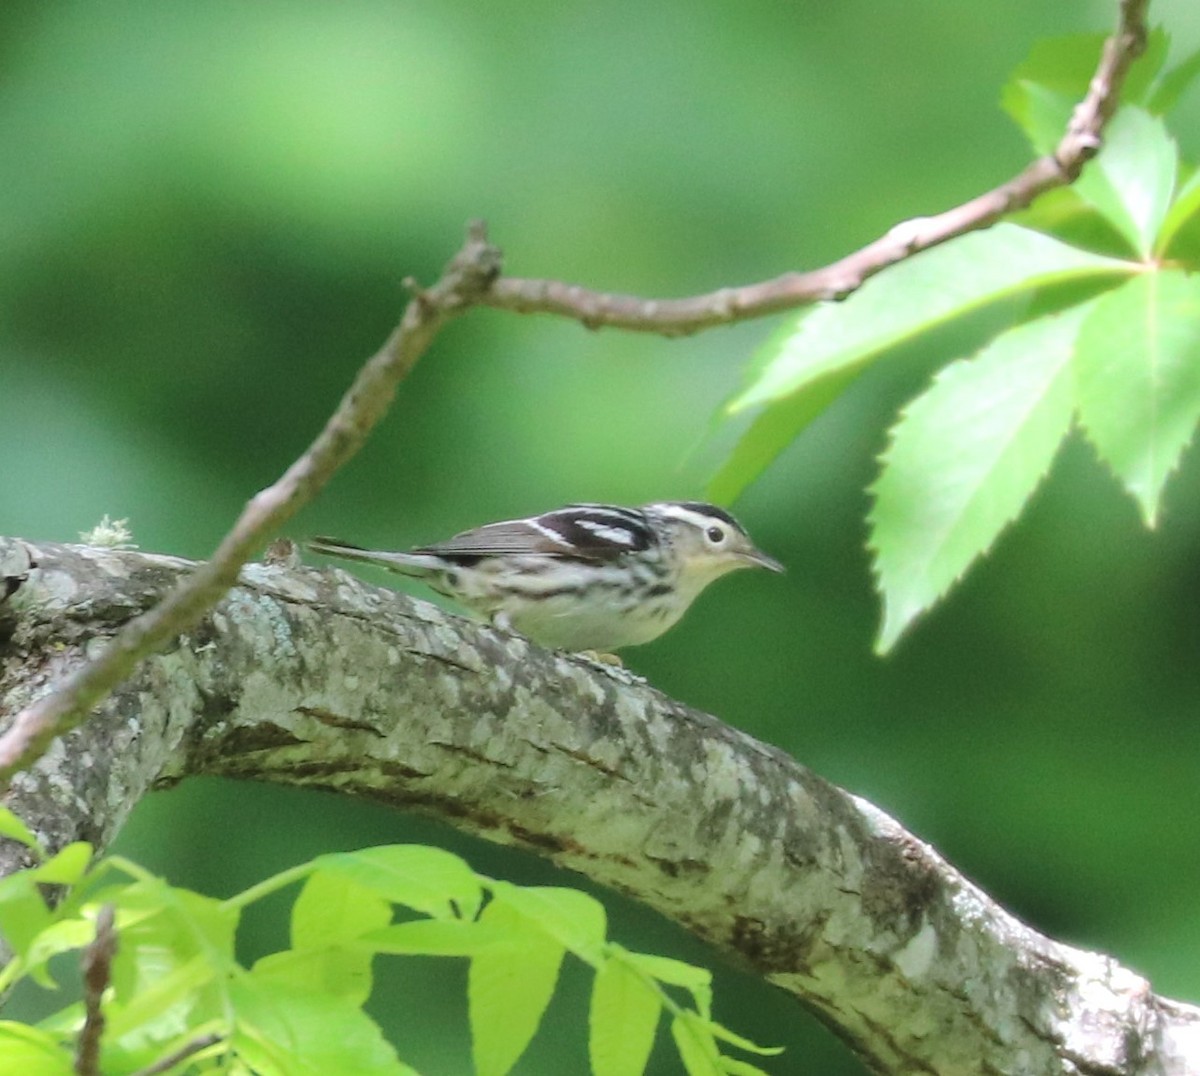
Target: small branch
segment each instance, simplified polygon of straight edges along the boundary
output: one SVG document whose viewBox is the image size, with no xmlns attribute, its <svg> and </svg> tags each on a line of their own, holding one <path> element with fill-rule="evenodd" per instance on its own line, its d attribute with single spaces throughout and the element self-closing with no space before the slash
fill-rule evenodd
<svg viewBox="0 0 1200 1076">
<path fill-rule="evenodd" d="M 1074 182 L 1085 163 L 1099 151 L 1105 126 L 1117 108 L 1120 91 L 1130 65 L 1144 50 L 1147 38 L 1146 13 L 1149 0 L 1122 0 L 1117 30 L 1107 39 L 1086 97 L 1075 109 L 1068 128 L 1053 154 L 1035 160 L 1016 176 L 992 190 L 937 215 L 902 222 L 865 247 L 825 267 L 807 272 L 791 272 L 767 281 L 680 299 L 652 299 L 597 291 L 559 281 L 505 277 L 497 281 L 481 300 L 489 306 L 521 313 L 549 313 L 572 318 L 593 329 L 607 327 L 672 336 L 686 335 L 716 326 L 765 316 L 820 301 L 842 300 L 886 267 L 968 232 L 987 228 L 1007 215 L 1029 206 L 1041 193 Z"/>
<path fill-rule="evenodd" d="M 160 1076 L 194 1055 L 220 1042 L 222 1037 L 216 1033 L 210 1033 L 198 1037 L 147 1067 L 136 1071 L 132 1076 Z"/>
<path fill-rule="evenodd" d="M 500 271 L 500 253 L 488 243 L 481 223 L 470 227 L 467 241 L 436 284 L 414 295 L 393 335 L 363 367 L 318 438 L 275 484 L 255 494 L 210 560 L 202 564 L 155 608 L 131 621 L 102 654 L 19 714 L 0 740 L 0 783 L 38 757 L 55 737 L 77 725 L 118 684 L 130 674 L 138 662 L 198 621 L 236 581 L 240 568 L 268 538 L 318 492 L 338 468 L 358 451 L 369 433 L 387 411 L 397 387 L 447 320 L 469 307 Z"/>
<path fill-rule="evenodd" d="M 111 980 L 112 963 L 118 947 L 118 938 L 114 928 L 115 911 L 112 904 L 104 904 L 97 915 L 95 938 L 82 953 L 85 1020 L 79 1036 L 74 1070 L 81 1076 L 101 1076 L 100 1061 L 101 1041 L 106 1021 L 102 1009 L 103 996 Z"/>
</svg>

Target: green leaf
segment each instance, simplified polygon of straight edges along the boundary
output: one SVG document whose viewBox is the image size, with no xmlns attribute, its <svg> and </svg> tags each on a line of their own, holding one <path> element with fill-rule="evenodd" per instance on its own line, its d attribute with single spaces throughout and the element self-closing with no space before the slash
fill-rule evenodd
<svg viewBox="0 0 1200 1076">
<path fill-rule="evenodd" d="M 95 923 L 85 919 L 71 918 L 52 923 L 39 933 L 29 948 L 26 959 L 28 973 L 43 987 L 54 990 L 57 986 L 46 970 L 46 964 L 55 956 L 61 953 L 83 948 L 95 938 Z"/>
<path fill-rule="evenodd" d="M 1097 450 L 1137 500 L 1148 526 L 1156 524 L 1162 489 L 1200 418 L 1200 279 L 1177 270 L 1145 273 L 1099 299 L 1080 330 L 1075 368 L 1081 422 Z"/>
<path fill-rule="evenodd" d="M 1061 139 L 1071 108 L 1086 90 L 1104 42 L 1104 34 L 1094 33 L 1038 39 L 1033 45 L 1028 56 L 1013 71 L 1001 94 L 1001 106 L 1027 136 L 1036 153 L 1047 153 Z M 1048 124 L 1039 103 L 1049 97 L 1063 100 L 1062 117 Z"/>
<path fill-rule="evenodd" d="M 1158 235 L 1156 250 L 1160 255 L 1166 252 L 1179 232 L 1200 210 L 1200 170 L 1196 170 L 1181 188 L 1168 210 Z"/>
<path fill-rule="evenodd" d="M 357 940 L 359 945 L 368 947 L 372 952 L 401 955 L 473 956 L 485 949 L 508 940 L 506 934 L 490 921 L 438 920 L 427 919 L 387 926 L 364 934 Z"/>
<path fill-rule="evenodd" d="M 1057 315 L 1044 317 L 1000 335 L 975 358 L 952 363 L 940 372 L 931 388 L 909 405 L 895 429 L 874 494 L 870 541 L 886 610 L 877 649 L 887 651 L 914 617 L 935 603 L 1019 512 L 1047 470 L 1070 424 L 1073 400 L 1069 362 L 1086 305 Z"/>
<path fill-rule="evenodd" d="M 355 1004 L 278 981 L 275 977 L 254 972 L 237 977 L 230 985 L 230 997 L 237 1013 L 233 1041 L 239 1055 L 259 1076 L 324 1076 L 331 1073 L 369 1073 L 373 1076 L 395 1076 L 412 1071 L 401 1063 L 375 1023 Z"/>
<path fill-rule="evenodd" d="M 361 1007 L 370 996 L 373 985 L 372 967 L 373 953 L 356 947 L 332 945 L 326 947 L 288 950 L 266 955 L 254 963 L 253 972 L 264 980 L 269 979 L 342 999 Z"/>
<path fill-rule="evenodd" d="M 736 1033 L 717 1022 L 709 1019 L 708 1026 L 716 1039 L 727 1042 L 741 1049 L 763 1056 L 778 1056 L 785 1052 L 783 1047 L 764 1047 Z"/>
<path fill-rule="evenodd" d="M 1106 35 L 1098 32 L 1041 39 L 1034 44 L 1029 55 L 1014 71 L 1002 92 L 1002 107 L 1026 134 L 1037 153 L 1049 153 L 1062 137 L 1074 106 L 1086 94 L 1104 47 Z M 1143 100 L 1164 62 L 1169 42 L 1166 34 L 1158 28 L 1152 30 L 1145 51 L 1128 73 L 1122 95 L 1126 103 Z"/>
<path fill-rule="evenodd" d="M 596 971 L 589 1011 L 589 1055 L 593 1076 L 638 1076 L 644 1071 L 651 1052 L 661 1009 L 661 999 L 620 955 L 606 960 Z"/>
<path fill-rule="evenodd" d="M 840 396 L 859 373 L 858 368 L 835 372 L 810 384 L 806 389 L 763 409 L 737 443 L 727 459 L 709 481 L 707 492 L 713 503 L 730 504 L 812 422 L 817 418 Z"/>
<path fill-rule="evenodd" d="M 53 884 L 76 885 L 87 871 L 91 863 L 93 849 L 89 842 L 78 841 L 66 845 L 52 857 L 33 869 L 31 873 L 40 882 Z"/>
<path fill-rule="evenodd" d="M 604 907 L 597 900 L 577 890 L 561 887 L 520 887 L 504 882 L 491 882 L 494 903 L 507 906 L 526 918 L 538 931 L 552 937 L 567 949 L 591 965 L 597 966 L 602 962 L 607 923 Z"/>
<path fill-rule="evenodd" d="M 108 1007 L 106 1033 L 118 1040 L 128 1036 L 131 1041 L 125 1048 L 148 1041 L 159 1041 L 186 1031 L 189 1017 L 198 1010 L 208 1009 L 199 1002 L 202 988 L 214 981 L 217 971 L 200 954 L 181 964 L 168 953 L 161 963 L 169 970 L 164 974 L 145 977 L 145 987 L 136 993 L 123 995 Z"/>
<path fill-rule="evenodd" d="M 0 1021 L 0 1072 L 8 1076 L 12 1074 L 28 1074 L 34 1076 L 71 1076 L 75 1071 L 71 1052 L 59 1045 L 53 1037 L 31 1026 L 11 1021 Z"/>
<path fill-rule="evenodd" d="M 0 880 L 0 933 L 18 957 L 24 955 L 39 933 L 49 926 L 54 918 L 30 871 L 20 871 Z"/>
<path fill-rule="evenodd" d="M 39 859 L 45 856 L 44 850 L 35 836 L 25 823 L 8 808 L 0 806 L 0 837 L 5 837 L 15 840 L 28 847 L 36 853 Z"/>
<path fill-rule="evenodd" d="M 827 375 L 862 364 L 880 352 L 964 314 L 1005 297 L 1028 292 L 1051 284 L 1135 271 L 1129 263 L 1093 254 L 1039 233 L 1001 223 L 989 231 L 968 234 L 914 256 L 871 279 L 841 303 L 827 303 L 808 313 L 758 378 L 728 406 L 734 412 L 784 397 Z"/>
<path fill-rule="evenodd" d="M 512 938 L 508 943 L 487 947 L 472 958 L 468 975 L 468 1002 L 476 1076 L 505 1076 L 523 1053 L 538 1027 L 553 994 L 565 949 L 553 937 L 532 927 L 523 914 L 501 901 L 495 899 L 485 907 L 480 917 L 481 923 L 499 928 Z"/>
<path fill-rule="evenodd" d="M 190 1024 L 207 1021 L 226 1012 L 226 978 L 239 968 L 234 960 L 234 939 L 239 913 L 212 899 L 150 877 L 127 886 L 106 889 L 102 896 L 116 905 L 119 946 L 113 965 L 114 1004 L 109 1019 L 109 1032 L 114 1038 L 127 1037 L 126 1049 L 137 1049 L 145 1042 L 161 1042 L 182 1033 Z"/>
<path fill-rule="evenodd" d="M 1163 76 L 1156 85 L 1146 107 L 1155 114 L 1162 115 L 1172 110 L 1200 73 L 1200 49 L 1197 49 Z"/>
<path fill-rule="evenodd" d="M 723 1072 L 721 1055 L 714 1039 L 703 1020 L 688 1012 L 681 1012 L 672 1022 L 671 1031 L 678 1053 L 688 1076 L 718 1076 Z"/>
<path fill-rule="evenodd" d="M 821 305 L 796 321 L 793 334 L 773 338 L 772 356 L 753 381 L 727 407 L 732 412 L 767 404 L 714 480 L 712 494 L 718 501 L 730 501 L 763 470 L 772 459 L 847 386 L 852 378 L 883 351 L 986 305 L 1057 283 L 1086 280 L 1137 271 L 1134 264 L 1085 251 L 1043 234 L 1009 224 L 1000 224 L 988 232 L 966 235 L 897 264 L 872 279 L 843 302 Z"/>
<path fill-rule="evenodd" d="M 691 993 L 696 1007 L 701 1016 L 707 1018 L 711 1015 L 712 992 L 712 974 L 709 970 L 674 959 L 655 955 L 622 950 L 625 959 L 630 963 L 659 982 L 684 988 Z"/>
<path fill-rule="evenodd" d="M 291 920 L 292 950 L 268 955 L 255 963 L 255 973 L 338 996 L 359 1005 L 364 1004 L 372 991 L 372 951 L 353 944 L 364 934 L 391 923 L 392 904 L 372 890 L 334 872 L 318 870 L 308 876 L 293 905 Z"/>
<path fill-rule="evenodd" d="M 351 940 L 367 932 L 389 924 L 392 918 L 391 903 L 376 892 L 342 875 L 325 871 L 316 871 L 306 880 L 293 905 L 291 919 L 291 941 L 294 948 L 315 948 Z"/>
<path fill-rule="evenodd" d="M 349 879 L 389 900 L 438 918 L 457 916 L 469 919 L 477 914 L 482 898 L 482 890 L 478 877 L 461 858 L 438 848 L 415 845 L 395 845 L 321 856 L 315 861 L 321 869 L 331 871 Z"/>
<path fill-rule="evenodd" d="M 1175 184 L 1178 165 L 1178 151 L 1162 120 L 1138 108 L 1128 106 L 1121 109 L 1106 128 L 1103 148 L 1095 160 L 1088 165 L 1074 186 L 1076 192 L 1095 207 L 1125 238 L 1139 255 L 1147 258 L 1154 248 L 1156 238 L 1167 214 Z"/>
<path fill-rule="evenodd" d="M 1002 94 L 1002 105 L 1026 135 L 1032 149 L 1037 155 L 1050 155 L 1064 136 L 1071 114 L 1081 95 L 1073 91 L 1060 91 L 1039 83 L 1010 83 Z"/>
</svg>

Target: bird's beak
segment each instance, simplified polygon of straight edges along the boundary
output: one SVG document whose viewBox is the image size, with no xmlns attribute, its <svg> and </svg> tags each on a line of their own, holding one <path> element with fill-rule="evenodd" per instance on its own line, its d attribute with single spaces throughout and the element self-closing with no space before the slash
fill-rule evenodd
<svg viewBox="0 0 1200 1076">
<path fill-rule="evenodd" d="M 784 565 L 760 550 L 755 549 L 739 555 L 749 566 L 762 567 L 777 573 L 785 573 Z"/>
</svg>

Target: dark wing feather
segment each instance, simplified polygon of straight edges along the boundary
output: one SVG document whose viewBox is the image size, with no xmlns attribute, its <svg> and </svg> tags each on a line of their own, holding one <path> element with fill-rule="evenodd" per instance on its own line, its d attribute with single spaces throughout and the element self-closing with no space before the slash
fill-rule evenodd
<svg viewBox="0 0 1200 1076">
<path fill-rule="evenodd" d="M 498 522 L 458 534 L 443 542 L 419 548 L 414 552 L 466 558 L 494 555 L 538 555 L 594 561 L 610 561 L 629 553 L 647 549 L 654 540 L 654 535 L 640 512 L 594 505 L 571 505 L 534 518 Z"/>
</svg>

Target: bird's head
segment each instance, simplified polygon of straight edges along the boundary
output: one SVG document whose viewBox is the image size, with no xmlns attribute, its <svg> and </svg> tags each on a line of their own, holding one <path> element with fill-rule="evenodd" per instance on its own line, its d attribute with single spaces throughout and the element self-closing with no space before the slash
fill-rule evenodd
<svg viewBox="0 0 1200 1076">
<path fill-rule="evenodd" d="M 659 531 L 661 538 L 678 560 L 682 578 L 694 582 L 699 588 L 727 573 L 740 568 L 761 567 L 777 572 L 784 571 L 783 565 L 756 547 L 743 527 L 724 509 L 710 504 L 697 502 L 662 502 L 645 506 L 643 510 Z"/>
</svg>

